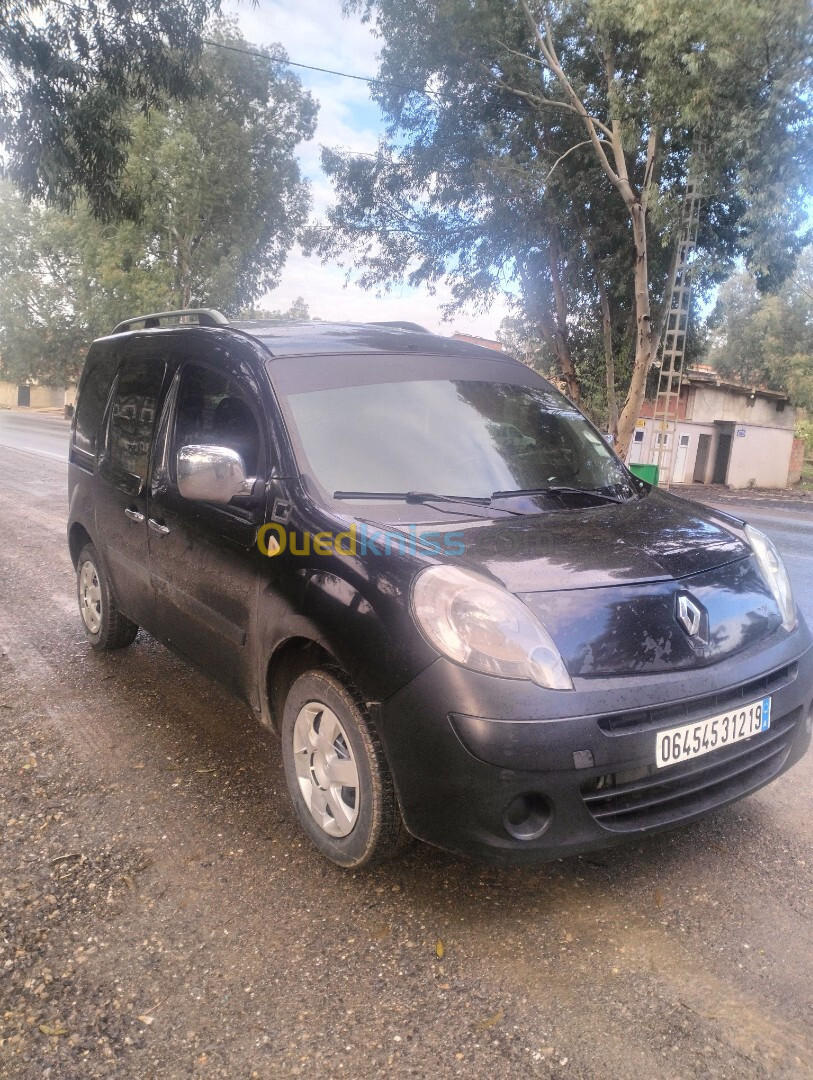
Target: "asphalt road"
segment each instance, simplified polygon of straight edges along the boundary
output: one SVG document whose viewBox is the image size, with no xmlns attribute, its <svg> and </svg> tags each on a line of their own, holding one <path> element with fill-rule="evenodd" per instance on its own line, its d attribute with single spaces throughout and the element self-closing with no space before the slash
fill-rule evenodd
<svg viewBox="0 0 813 1080">
<path fill-rule="evenodd" d="M 65 546 L 65 466 L 41 454 L 55 450 L 36 419 L 37 449 L 0 451 L 0 1076 L 19 1078 L 340 1076 L 662 1078 L 813 1077 L 813 793 L 810 758 L 762 792 L 693 825 L 629 847 L 532 869 L 498 870 L 416 845 L 401 862 L 368 873 L 344 874 L 324 863 L 301 837 L 289 805 L 276 744 L 240 704 L 145 635 L 123 653 L 98 656 L 85 646 L 73 595 L 73 576 Z M 789 559 L 802 606 L 812 620 L 813 512 L 754 507 Z M 11 436 L 0 423 L 0 445 Z"/>
<path fill-rule="evenodd" d="M 783 496 L 771 498 L 723 493 L 710 489 L 701 496 L 703 501 L 752 524 L 770 536 L 783 557 L 792 581 L 796 600 L 809 623 L 813 626 L 813 499 L 793 499 Z M 692 496 L 697 499 L 697 493 L 693 490 Z"/>
<path fill-rule="evenodd" d="M 36 456 L 58 461 L 67 461 L 67 444 L 70 427 L 70 423 L 52 414 L 27 413 L 9 410 L 0 410 L 0 447 L 17 449 Z"/>
</svg>

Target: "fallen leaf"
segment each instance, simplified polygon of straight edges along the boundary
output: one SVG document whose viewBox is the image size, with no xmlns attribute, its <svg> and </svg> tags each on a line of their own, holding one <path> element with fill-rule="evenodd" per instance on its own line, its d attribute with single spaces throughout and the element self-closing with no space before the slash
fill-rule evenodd
<svg viewBox="0 0 813 1080">
<path fill-rule="evenodd" d="M 45 1023 L 39 1025 L 39 1029 L 41 1033 L 47 1036 L 63 1036 L 68 1034 L 68 1030 L 59 1025 L 52 1025 Z"/>
<path fill-rule="evenodd" d="M 654 895 L 654 899 L 656 904 L 658 908 L 663 908 L 664 902 L 664 895 L 660 889 L 656 889 Z"/>
<path fill-rule="evenodd" d="M 438 939 L 436 945 L 435 949 L 436 955 L 438 959 L 442 959 L 445 953 L 445 949 L 442 940 Z"/>
<path fill-rule="evenodd" d="M 128 889 L 133 890 L 135 885 L 131 876 L 126 874 L 119 879 L 126 885 Z"/>
<path fill-rule="evenodd" d="M 504 1017 L 504 1012 L 502 1009 L 493 1015 L 479 1022 L 475 1026 L 476 1030 L 487 1030 L 497 1025 Z"/>
<path fill-rule="evenodd" d="M 142 1023 L 148 1026 L 153 1023 L 154 1017 L 145 1014 L 138 1016 L 138 1020 Z"/>
</svg>

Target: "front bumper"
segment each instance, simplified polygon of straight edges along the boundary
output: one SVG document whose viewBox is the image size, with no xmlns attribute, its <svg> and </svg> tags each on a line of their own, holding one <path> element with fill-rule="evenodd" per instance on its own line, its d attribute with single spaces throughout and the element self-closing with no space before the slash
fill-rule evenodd
<svg viewBox="0 0 813 1080">
<path fill-rule="evenodd" d="M 530 683 L 493 678 L 440 659 L 378 708 L 378 725 L 397 788 L 407 829 L 420 839 L 446 849 L 495 862 L 532 863 L 593 850 L 688 821 L 753 792 L 798 762 L 810 744 L 813 719 L 813 643 L 804 623 L 767 648 L 765 643 L 710 667 L 675 674 L 577 680 L 574 692 L 546 691 Z M 771 729 L 749 739 L 670 767 L 655 769 L 655 747 L 657 732 L 733 709 L 769 694 L 772 698 Z"/>
</svg>

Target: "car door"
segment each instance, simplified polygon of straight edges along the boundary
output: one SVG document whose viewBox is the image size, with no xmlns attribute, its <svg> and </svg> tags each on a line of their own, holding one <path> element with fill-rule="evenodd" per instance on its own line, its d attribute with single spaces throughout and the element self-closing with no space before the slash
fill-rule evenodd
<svg viewBox="0 0 813 1080">
<path fill-rule="evenodd" d="M 149 575 L 147 529 L 148 492 L 147 483 L 156 419 L 167 370 L 166 357 L 159 354 L 132 356 L 125 350 L 113 388 L 104 424 L 104 431 L 97 469 L 95 499 L 95 536 L 110 574 L 120 610 L 129 618 L 140 625 L 149 626 L 152 618 L 152 589 Z"/>
<path fill-rule="evenodd" d="M 148 523 L 150 574 L 157 607 L 156 634 L 163 640 L 243 696 L 252 695 L 256 613 L 262 557 L 256 545 L 257 530 L 264 520 L 269 441 L 261 405 L 235 375 L 226 374 L 222 366 L 193 360 L 182 363 L 173 382 L 159 433 L 160 456 L 152 481 Z M 228 446 L 241 454 L 248 475 L 258 477 L 254 495 L 234 499 L 228 506 L 184 499 L 178 491 L 176 465 L 180 447 L 191 445 Z"/>
</svg>

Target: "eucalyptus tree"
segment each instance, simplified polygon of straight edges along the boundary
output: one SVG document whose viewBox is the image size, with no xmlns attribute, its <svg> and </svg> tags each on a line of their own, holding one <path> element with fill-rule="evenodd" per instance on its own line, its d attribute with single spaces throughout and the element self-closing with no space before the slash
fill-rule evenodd
<svg viewBox="0 0 813 1080">
<path fill-rule="evenodd" d="M 169 96 L 186 99 L 202 90 L 197 65 L 202 46 L 201 31 L 208 19 L 219 10 L 219 0 L 37 0 L 0 0 L 0 143 L 5 148 L 4 171 L 27 196 L 40 198 L 68 210 L 82 194 L 94 214 L 133 213 L 136 208 L 121 196 L 120 184 L 128 157 L 131 109 L 146 113 L 161 106 Z"/>
<path fill-rule="evenodd" d="M 813 248 L 808 248 L 800 258 L 795 271 L 776 291 L 768 294 L 760 293 L 754 276 L 745 270 L 740 270 L 721 286 L 716 304 L 709 319 L 709 348 L 707 358 L 722 374 L 750 384 L 788 392 L 795 403 L 813 413 Z"/>
<path fill-rule="evenodd" d="M 316 104 L 295 76 L 251 53 L 251 47 L 228 24 L 210 30 L 199 66 L 208 88 L 206 97 L 169 101 L 148 116 L 130 114 L 127 170 L 120 187 L 122 200 L 140 208 L 137 219 L 100 220 L 84 202 L 68 215 L 37 200 L 28 204 L 7 184 L 0 189 L 0 368 L 6 373 L 58 382 L 73 378 L 89 341 L 125 318 L 146 311 L 211 305 L 235 316 L 276 285 L 287 255 L 306 219 L 310 204 L 309 186 L 300 173 L 295 149 L 314 132 Z"/>
<path fill-rule="evenodd" d="M 764 286 L 778 285 L 791 270 L 800 245 L 803 198 L 812 158 L 811 13 L 806 0 L 668 0 L 653 6 L 630 0 L 577 0 L 537 5 L 531 0 L 416 0 L 348 0 L 347 9 L 360 10 L 382 40 L 379 80 L 372 90 L 389 124 L 376 154 L 367 157 L 325 148 L 322 162 L 338 193 L 326 227 L 312 231 L 309 243 L 326 257 L 351 257 L 368 288 L 400 280 L 431 286 L 444 279 L 452 288 L 452 307 L 486 307 L 501 290 L 511 296 L 524 322 L 536 328 L 574 400 L 580 400 L 585 372 L 594 381 L 597 341 L 612 425 L 614 395 L 619 392 L 617 435 L 622 452 L 631 437 L 657 347 L 692 145 L 701 145 L 706 197 L 699 243 L 701 288 L 728 275 L 737 257 L 743 257 Z"/>
</svg>

